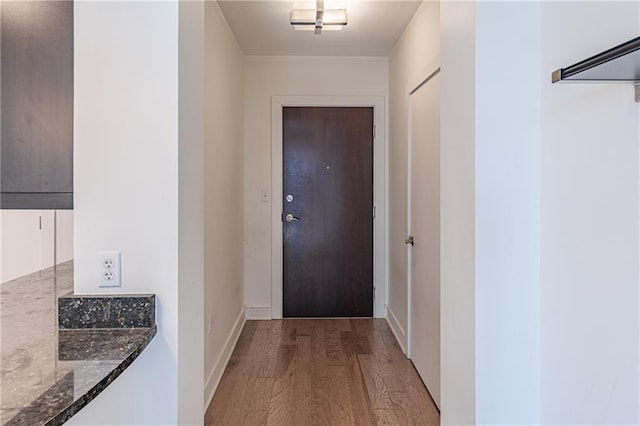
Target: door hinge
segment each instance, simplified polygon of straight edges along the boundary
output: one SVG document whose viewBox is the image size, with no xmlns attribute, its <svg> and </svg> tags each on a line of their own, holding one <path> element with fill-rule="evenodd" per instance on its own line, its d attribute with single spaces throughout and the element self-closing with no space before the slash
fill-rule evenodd
<svg viewBox="0 0 640 426">
<path fill-rule="evenodd" d="M 372 216 L 375 220 L 376 216 L 376 206 L 374 205 L 372 209 Z"/>
<path fill-rule="evenodd" d="M 376 127 L 377 126 L 373 125 L 372 136 L 373 134 L 373 139 L 377 138 L 376 137 Z"/>
<path fill-rule="evenodd" d="M 42 230 L 42 216 L 39 216 L 39 229 Z"/>
<path fill-rule="evenodd" d="M 375 301 L 376 295 L 376 288 L 374 285 L 373 290 L 373 298 Z"/>
</svg>

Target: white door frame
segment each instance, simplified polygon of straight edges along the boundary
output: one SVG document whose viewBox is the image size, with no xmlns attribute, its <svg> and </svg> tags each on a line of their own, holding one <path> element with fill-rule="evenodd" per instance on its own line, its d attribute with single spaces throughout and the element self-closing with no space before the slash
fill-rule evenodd
<svg viewBox="0 0 640 426">
<path fill-rule="evenodd" d="M 384 318 L 387 299 L 387 238 L 388 228 L 387 217 L 388 205 L 387 190 L 388 184 L 387 161 L 386 110 L 385 96 L 272 96 L 272 160 L 271 175 L 272 213 L 272 256 L 271 279 L 272 299 L 271 318 L 280 319 L 283 315 L 283 239 L 282 234 L 283 226 L 281 218 L 283 201 L 282 197 L 283 183 L 282 171 L 283 165 L 282 155 L 283 151 L 283 107 L 291 106 L 306 107 L 374 107 L 374 124 L 376 128 L 376 135 L 374 139 L 374 203 L 376 207 L 376 216 L 374 220 L 374 269 L 373 273 L 374 287 L 374 318 Z"/>
<path fill-rule="evenodd" d="M 428 73 L 426 78 L 413 87 L 407 96 L 408 109 L 407 122 L 407 193 L 406 197 L 407 201 L 407 236 L 412 235 L 412 216 L 411 212 L 412 200 L 412 121 L 412 95 L 439 74 L 441 70 L 439 65 L 431 64 L 430 65 L 436 69 Z M 411 345 L 412 337 L 412 250 L 411 245 L 407 244 L 406 250 L 407 260 L 406 268 L 407 272 L 406 281 L 407 279 L 407 317 L 406 354 L 407 358 L 411 359 L 412 349 Z M 439 57 L 437 63 L 439 64 Z"/>
</svg>

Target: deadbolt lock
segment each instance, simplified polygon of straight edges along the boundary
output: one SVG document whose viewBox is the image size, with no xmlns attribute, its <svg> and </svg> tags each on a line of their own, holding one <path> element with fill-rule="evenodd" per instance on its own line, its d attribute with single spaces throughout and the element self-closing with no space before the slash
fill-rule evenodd
<svg viewBox="0 0 640 426">
<path fill-rule="evenodd" d="M 414 246 L 415 240 L 414 241 L 414 236 L 410 236 L 406 239 L 405 240 L 405 244 L 409 244 L 413 246 Z"/>
</svg>

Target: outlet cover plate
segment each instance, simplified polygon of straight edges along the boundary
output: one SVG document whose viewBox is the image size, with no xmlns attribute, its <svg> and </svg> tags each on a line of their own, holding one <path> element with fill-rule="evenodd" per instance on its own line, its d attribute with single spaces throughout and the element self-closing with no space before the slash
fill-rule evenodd
<svg viewBox="0 0 640 426">
<path fill-rule="evenodd" d="M 98 253 L 98 287 L 121 287 L 121 251 L 104 251 Z"/>
</svg>

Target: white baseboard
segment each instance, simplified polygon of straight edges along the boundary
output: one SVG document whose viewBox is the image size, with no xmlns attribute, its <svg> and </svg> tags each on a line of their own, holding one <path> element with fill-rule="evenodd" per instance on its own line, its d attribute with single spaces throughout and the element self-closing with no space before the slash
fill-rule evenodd
<svg viewBox="0 0 640 426">
<path fill-rule="evenodd" d="M 386 307 L 387 313 L 386 319 L 397 341 L 403 352 L 406 354 L 406 341 L 407 337 L 404 328 L 400 324 L 396 316 L 390 308 L 389 306 Z"/>
<path fill-rule="evenodd" d="M 245 309 L 246 320 L 272 320 L 272 306 L 246 306 Z"/>
<path fill-rule="evenodd" d="M 230 357 L 235 347 L 246 320 L 245 310 L 243 309 L 238 316 L 230 333 L 225 342 L 223 349 L 206 381 L 204 390 L 205 400 L 204 408 L 206 414 L 206 411 L 209 406 L 226 367 L 230 359 Z"/>
</svg>

